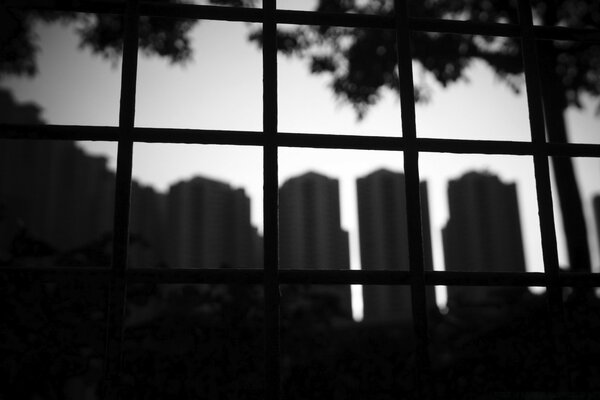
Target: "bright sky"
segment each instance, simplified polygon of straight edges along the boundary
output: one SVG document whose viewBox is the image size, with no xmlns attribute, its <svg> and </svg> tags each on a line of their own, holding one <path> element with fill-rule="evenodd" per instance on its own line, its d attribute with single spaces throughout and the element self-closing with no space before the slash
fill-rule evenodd
<svg viewBox="0 0 600 400">
<path fill-rule="evenodd" d="M 136 126 L 245 130 L 262 131 L 262 71 L 260 50 L 247 41 L 248 24 L 210 21 L 202 21 L 193 31 L 194 61 L 184 66 L 170 66 L 167 60 L 142 56 L 139 60 L 136 117 Z M 6 78 L 0 85 L 12 89 L 18 101 L 32 101 L 42 106 L 45 121 L 56 124 L 118 125 L 120 67 L 78 48 L 78 40 L 70 27 L 39 24 L 40 49 L 38 57 L 39 74 L 33 79 Z M 443 90 L 416 66 L 415 78 L 418 83 L 426 79 L 434 90 L 431 102 L 417 105 L 417 130 L 420 137 L 486 139 L 528 140 L 529 132 L 526 98 L 524 94 L 517 95 L 495 77 L 485 65 L 474 63 L 469 71 L 469 80 Z M 368 113 L 364 121 L 357 121 L 352 108 L 336 100 L 328 87 L 328 77 L 310 75 L 305 61 L 279 57 L 279 130 L 286 132 L 372 135 L 401 135 L 400 104 L 392 92 L 384 92 L 382 101 Z M 216 178 L 245 189 L 252 201 L 252 220 L 262 230 L 262 156 L 260 147 L 147 144 L 139 143 L 134 146 L 134 178 L 161 191 L 176 181 L 200 175 Z M 542 261 L 531 157 L 433 155 L 423 153 L 420 157 L 421 178 L 428 182 L 435 269 L 444 269 L 441 229 L 447 221 L 446 190 L 447 181 L 458 177 L 468 170 L 487 170 L 500 176 L 504 181 L 517 183 L 528 270 L 542 271 Z M 402 171 L 402 155 L 393 152 L 301 149 L 280 149 L 280 182 L 311 169 L 340 180 L 342 206 L 342 224 L 350 232 L 352 268 L 360 268 L 355 187 L 355 179 L 380 168 Z M 585 205 L 594 267 L 600 267 L 597 232 L 592 221 L 591 196 L 600 193 L 600 159 L 577 159 L 575 164 Z M 600 122 L 590 99 L 585 110 L 568 110 L 567 120 L 572 142 L 600 143 Z M 112 143 L 81 143 L 89 153 L 106 155 L 113 169 L 116 162 L 116 145 Z M 567 263 L 562 243 L 559 252 L 562 265 Z"/>
</svg>

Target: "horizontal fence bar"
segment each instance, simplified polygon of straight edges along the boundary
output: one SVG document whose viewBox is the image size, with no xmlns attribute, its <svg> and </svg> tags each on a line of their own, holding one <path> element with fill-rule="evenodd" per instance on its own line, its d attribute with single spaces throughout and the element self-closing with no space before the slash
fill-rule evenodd
<svg viewBox="0 0 600 400">
<path fill-rule="evenodd" d="M 521 28 L 519 24 L 496 23 L 483 23 L 475 21 L 460 21 L 437 19 L 432 19 L 410 18 L 409 23 L 410 29 L 416 31 L 445 33 L 505 37 L 521 37 Z M 541 40 L 565 40 L 586 42 L 593 43 L 600 43 L 600 30 L 591 28 L 581 28 L 538 26 L 532 27 L 532 35 L 534 39 Z"/>
<path fill-rule="evenodd" d="M 406 146 L 404 138 L 398 137 L 364 136 L 348 135 L 312 134 L 296 133 L 279 133 L 276 137 L 278 145 L 284 147 L 309 148 L 351 149 L 376 150 L 404 150 Z"/>
<path fill-rule="evenodd" d="M 520 28 L 518 24 L 496 23 L 486 23 L 474 21 L 465 21 L 438 19 L 419 18 L 409 18 L 409 29 L 414 31 L 444 33 L 470 35 L 498 36 L 499 37 L 517 37 L 520 33 Z"/>
<path fill-rule="evenodd" d="M 140 15 L 147 16 L 247 22 L 261 23 L 264 18 L 263 10 L 258 8 L 213 6 L 205 5 L 142 2 L 140 6 Z M 357 28 L 394 29 L 394 16 L 342 13 L 323 13 L 310 11 L 276 10 L 274 16 L 277 24 L 310 25 L 321 25 Z M 410 17 L 409 28 L 414 31 L 507 37 L 517 37 L 521 34 L 519 24 L 497 23 L 485 23 L 474 21 L 463 21 Z M 54 3 L 43 0 L 9 0 L 4 4 L 10 8 L 27 10 L 32 9 L 46 11 L 119 14 L 124 12 L 124 1 L 70 1 L 66 0 Z M 600 43 L 600 30 L 589 28 L 573 28 L 556 26 L 534 26 L 532 30 L 533 38 L 541 40 L 564 40 Z"/>
<path fill-rule="evenodd" d="M 558 275 L 558 284 L 561 286 L 592 287 L 596 287 L 600 286 L 600 273 L 576 273 L 565 271 L 560 271 Z"/>
<path fill-rule="evenodd" d="M 547 278 L 544 273 L 540 272 L 512 273 L 514 272 L 480 272 L 458 271 L 425 271 L 425 281 L 427 285 L 449 285 L 472 286 L 545 286 L 547 283 Z"/>
<path fill-rule="evenodd" d="M 264 273 L 263 269 L 162 269 L 140 268 L 131 268 L 126 271 L 126 276 L 129 283 L 229 283 L 262 284 Z"/>
<path fill-rule="evenodd" d="M 259 284 L 263 283 L 264 271 L 260 269 L 170 269 L 133 268 L 126 271 L 125 275 L 128 283 L 232 283 Z M 318 270 L 280 269 L 279 274 L 280 282 L 286 284 L 358 284 L 381 285 L 409 285 L 411 278 L 410 271 L 384 270 L 373 271 L 363 270 Z M 511 272 L 429 271 L 425 271 L 425 284 L 430 285 L 499 286 L 545 286 L 547 278 L 544 273 L 536 272 L 515 273 Z M 107 283 L 110 278 L 110 269 L 95 267 L 23 267 L 0 267 L 0 277 L 11 279 L 27 278 L 47 282 L 54 282 L 74 280 L 88 282 Z M 600 287 L 600 273 L 575 273 L 562 270 L 559 274 L 557 282 L 558 286 Z"/>
<path fill-rule="evenodd" d="M 422 152 L 471 154 L 535 155 L 536 147 L 541 155 L 576 157 L 600 157 L 600 144 L 572 143 L 545 143 L 537 147 L 530 142 L 481 140 L 417 138 L 415 143 L 418 151 Z M 261 131 L 208 130 L 196 129 L 162 128 L 134 128 L 132 136 L 134 142 L 188 144 L 209 144 L 263 146 L 266 141 Z M 279 146 L 286 147 L 373 150 L 406 150 L 406 144 L 402 137 L 293 133 L 279 133 L 274 138 Z M 61 125 L 26 125 L 1 123 L 0 128 L 0 139 L 106 141 L 118 141 L 119 131 L 117 127 Z"/>
<path fill-rule="evenodd" d="M 280 147 L 314 148 L 372 150 L 405 150 L 407 145 L 403 137 L 396 137 L 322 134 L 295 133 L 279 133 L 273 138 Z M 167 129 L 150 128 L 135 128 L 134 133 L 134 140 L 139 142 L 170 143 L 222 144 L 241 145 L 262 145 L 266 142 L 262 133 L 253 131 L 230 131 Z M 536 147 L 529 142 L 445 139 L 416 138 L 416 149 L 421 152 L 445 152 L 461 154 L 483 154 L 534 155 Z M 550 156 L 557 155 L 587 157 L 600 157 L 600 144 L 573 144 L 547 143 L 542 147 L 541 154 Z"/>
<path fill-rule="evenodd" d="M 434 152 L 464 154 L 495 154 L 518 155 L 533 155 L 536 149 L 531 142 L 498 141 L 492 140 L 471 140 L 449 139 L 436 139 L 422 138 L 416 140 L 417 149 L 421 152 Z"/>
<path fill-rule="evenodd" d="M 318 270 L 280 269 L 280 282 L 290 284 L 356 284 L 379 285 L 409 285 L 411 281 L 411 275 L 410 271 L 386 270 L 371 271 L 367 270 Z M 459 272 L 437 271 L 425 271 L 425 285 L 454 285 L 477 286 L 545 286 L 547 277 L 542 273 L 520 273 L 500 272 L 496 273 L 484 272 Z"/>
<path fill-rule="evenodd" d="M 137 142 L 156 143 L 209 144 L 262 146 L 265 142 L 263 134 L 257 131 L 208 130 L 196 129 L 141 128 L 135 128 L 133 132 L 133 140 Z M 275 137 L 279 146 L 306 148 L 329 148 L 367 150 L 404 150 L 406 146 L 403 138 L 397 137 L 291 133 L 280 133 Z M 106 141 L 118 141 L 119 131 L 117 127 L 104 127 L 61 125 L 34 125 L 0 124 L 0 139 Z M 466 154 L 472 153 L 481 154 L 535 155 L 535 147 L 529 142 L 419 138 L 416 142 L 417 150 L 421 152 L 432 152 Z M 547 143 L 540 147 L 542 155 L 577 157 L 600 157 L 600 144 L 570 143 L 566 144 L 556 143 Z"/>
<path fill-rule="evenodd" d="M 220 144 L 243 145 L 262 145 L 266 142 L 261 131 L 242 131 L 220 130 L 184 129 L 152 128 L 135 128 L 133 132 L 133 140 L 137 142 L 156 143 L 206 144 Z"/>
<path fill-rule="evenodd" d="M 572 28 L 558 26 L 554 27 L 548 26 L 534 26 L 532 29 L 532 35 L 534 39 L 545 40 L 556 40 L 575 41 L 593 43 L 600 43 L 600 29 Z"/>
<path fill-rule="evenodd" d="M 143 2 L 140 7 L 140 14 L 146 16 L 166 17 L 249 22 L 261 23 L 264 19 L 263 9 L 246 7 L 230 7 L 203 5 L 183 4 L 151 3 Z M 309 11 L 283 10 L 275 10 L 274 17 L 276 23 L 281 24 L 331 26 L 365 28 L 393 29 L 394 21 L 392 17 L 386 16 L 359 14 L 324 13 Z"/>
<path fill-rule="evenodd" d="M 117 141 L 119 134 L 119 127 L 93 126 L 65 125 L 28 125 L 0 123 L 0 139 L 15 139 L 38 140 L 69 140 L 92 141 Z"/>
<path fill-rule="evenodd" d="M 417 140 L 417 149 L 422 152 L 447 152 L 461 154 L 490 154 L 523 155 L 533 155 L 560 156 L 583 157 L 600 157 L 600 144 L 572 143 L 552 143 L 534 144 L 530 142 L 506 141 L 480 140 L 438 139 L 422 138 Z"/>
<path fill-rule="evenodd" d="M 330 26 L 356 28 L 389 29 L 394 29 L 395 23 L 393 16 L 374 15 L 350 13 L 323 13 L 311 11 L 278 10 L 274 13 L 277 24 L 283 24 L 325 26 Z"/>
<path fill-rule="evenodd" d="M 552 156 L 582 157 L 600 157 L 600 144 L 590 144 L 570 143 L 566 144 L 556 143 L 545 143 L 544 146 L 544 154 Z"/>
<path fill-rule="evenodd" d="M 276 22 L 280 24 L 332 26 L 355 28 L 390 29 L 395 29 L 393 16 L 346 13 L 323 13 L 311 11 L 278 10 L 274 13 Z M 263 22 L 262 10 L 253 8 L 204 6 L 184 4 L 169 4 L 143 3 L 141 10 L 142 15 L 168 16 L 184 18 L 190 18 L 256 22 Z M 472 35 L 508 37 L 518 37 L 520 33 L 520 26 L 516 24 L 450 20 L 411 17 L 409 21 L 409 28 L 414 31 Z M 600 31 L 593 29 L 587 29 L 559 27 L 535 26 L 533 31 L 534 38 L 542 40 L 572 40 L 590 42 L 600 42 Z"/>
<path fill-rule="evenodd" d="M 265 18 L 262 9 L 243 7 L 230 7 L 203 5 L 147 2 L 141 2 L 140 7 L 140 15 L 144 16 L 195 19 L 226 21 L 251 22 L 260 23 Z"/>
<path fill-rule="evenodd" d="M 393 284 L 410 285 L 411 275 L 409 271 L 382 271 L 352 270 L 312 270 L 290 269 L 280 269 L 279 274 L 281 284 L 381 284 Z"/>
</svg>

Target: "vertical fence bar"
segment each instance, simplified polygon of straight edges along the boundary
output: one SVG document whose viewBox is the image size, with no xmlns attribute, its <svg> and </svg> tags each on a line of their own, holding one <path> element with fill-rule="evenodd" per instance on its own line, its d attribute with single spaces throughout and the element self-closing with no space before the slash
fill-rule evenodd
<svg viewBox="0 0 600 400">
<path fill-rule="evenodd" d="M 124 39 L 119 122 L 119 133 L 116 180 L 115 198 L 112 272 L 108 299 L 106 353 L 105 368 L 104 399 L 118 399 L 120 395 L 120 390 L 121 367 L 127 282 L 125 272 L 127 266 L 128 248 L 130 203 L 132 172 L 132 158 L 133 144 L 132 137 L 134 125 L 138 40 L 138 0 L 128 0 L 124 18 Z"/>
<path fill-rule="evenodd" d="M 532 10 L 529 0 L 525 1 L 518 1 L 519 23 L 521 27 L 522 52 L 525 74 L 531 136 L 534 147 L 534 168 L 544 267 L 548 297 L 548 306 L 551 314 L 552 334 L 557 356 L 557 366 L 560 376 L 558 390 L 564 390 L 568 386 L 565 368 L 566 352 L 564 344 L 565 331 L 562 298 L 562 288 L 559 283 L 559 268 L 550 176 L 548 157 L 546 146 L 544 116 L 539 65 L 533 28 Z"/>
<path fill-rule="evenodd" d="M 265 137 L 265 144 L 263 150 L 263 174 L 264 186 L 263 190 L 264 202 L 264 280 L 265 302 L 264 344 L 265 352 L 265 400 L 280 400 L 280 332 L 278 264 L 278 170 L 277 123 L 277 44 L 275 14 L 276 6 L 276 0 L 264 0 L 263 5 L 264 18 L 263 25 L 263 131 Z"/>
<path fill-rule="evenodd" d="M 404 165 L 406 193 L 409 259 L 411 278 L 411 291 L 413 326 L 416 338 L 417 383 L 417 399 L 430 397 L 426 390 L 431 382 L 427 378 L 429 369 L 428 338 L 426 296 L 424 273 L 424 263 L 420 201 L 420 185 L 416 131 L 415 103 L 408 10 L 407 0 L 395 0 L 395 15 L 397 52 L 399 75 L 402 130 L 406 145 L 404 156 Z"/>
</svg>

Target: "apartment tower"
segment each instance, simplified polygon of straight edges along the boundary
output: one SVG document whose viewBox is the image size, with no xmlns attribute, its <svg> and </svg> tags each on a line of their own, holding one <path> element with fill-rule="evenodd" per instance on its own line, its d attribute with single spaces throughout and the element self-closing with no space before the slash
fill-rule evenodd
<svg viewBox="0 0 600 400">
<path fill-rule="evenodd" d="M 459 178 L 449 181 L 448 188 L 449 219 L 442 231 L 446 271 L 491 272 L 525 272 L 525 261 L 516 186 L 516 183 L 504 183 L 495 175 L 485 172 L 469 172 Z M 502 306 L 517 299 L 526 290 L 483 287 L 448 287 L 448 305 L 451 311 L 455 307 L 474 306 Z"/>
<path fill-rule="evenodd" d="M 404 174 L 381 169 L 357 180 L 357 186 L 361 266 L 363 270 L 409 270 L 408 237 L 405 180 Z M 410 286 L 393 286 L 365 285 L 363 289 L 363 317 L 366 322 L 410 321 L 412 313 Z M 424 269 L 432 270 L 432 255 L 427 186 L 424 181 L 420 186 L 422 230 L 424 249 Z M 429 311 L 437 310 L 433 286 L 426 290 Z"/>
<path fill-rule="evenodd" d="M 195 177 L 190 180 L 177 183 L 170 187 L 166 203 L 167 213 L 168 248 L 167 255 L 169 267 L 202 268 L 242 268 L 247 267 L 262 268 L 262 249 L 257 247 L 258 242 L 257 233 L 251 224 L 250 213 L 250 200 L 243 190 L 234 188 L 225 183 L 203 177 Z"/>
<path fill-rule="evenodd" d="M 279 228 L 280 264 L 282 268 L 307 269 L 349 269 L 349 246 L 348 233 L 341 228 L 339 186 L 338 180 L 327 177 L 314 172 L 310 172 L 290 179 L 283 183 L 279 191 Z M 341 308 L 344 313 L 351 315 L 351 296 L 349 286 L 345 285 L 328 287 L 327 291 L 334 292 L 339 299 Z"/>
</svg>

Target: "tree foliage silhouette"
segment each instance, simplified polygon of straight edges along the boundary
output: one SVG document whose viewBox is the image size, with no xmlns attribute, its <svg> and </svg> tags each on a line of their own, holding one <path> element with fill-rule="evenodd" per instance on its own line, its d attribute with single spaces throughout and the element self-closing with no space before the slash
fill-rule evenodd
<svg viewBox="0 0 600 400">
<path fill-rule="evenodd" d="M 385 88 L 397 90 L 398 82 L 395 32 L 391 30 L 367 29 L 352 29 L 330 26 L 298 26 L 278 32 L 278 48 L 282 53 L 309 59 L 311 73 L 330 75 L 332 91 L 342 100 L 352 105 L 360 119 L 379 101 Z M 582 98 L 600 96 L 600 44 L 547 40 L 536 43 L 541 66 L 539 77 L 543 94 L 543 105 L 547 137 L 551 142 L 565 143 L 569 142 L 564 113 L 570 107 L 583 107 Z M 523 70 L 520 38 L 439 33 L 412 32 L 411 57 L 444 86 L 468 78 L 470 65 L 477 59 L 487 63 L 499 78 L 517 92 L 521 89 L 519 77 Z M 34 74 L 36 48 L 32 25 L 36 19 L 76 23 L 81 46 L 108 59 L 117 60 L 121 54 L 124 26 L 120 17 L 112 15 L 25 13 L 0 6 L 0 31 L 2 39 L 0 58 L 0 76 L 7 74 Z M 571 158 L 553 156 L 553 162 L 571 269 L 589 272 L 591 266 L 583 208 Z M 477 22 L 518 23 L 519 18 L 516 0 L 407 0 L 410 16 L 438 19 L 461 19 Z M 147 54 L 156 54 L 175 63 L 184 63 L 192 57 L 189 33 L 196 21 L 181 19 L 142 17 L 140 21 L 140 49 Z M 587 28 L 600 26 L 600 3 L 595 0 L 530 0 L 534 17 L 541 25 Z M 323 12 L 394 15 L 394 0 L 318 0 L 315 10 Z M 253 7 L 259 3 L 255 0 L 210 0 L 212 4 Z M 416 82 L 415 89 L 416 101 L 427 100 L 430 94 L 426 84 Z M 261 32 L 253 32 L 248 39 L 261 44 Z M 180 0 L 153 0 L 157 2 L 176 3 Z"/>
<path fill-rule="evenodd" d="M 79 39 L 79 46 L 86 49 L 113 62 L 119 62 L 123 49 L 124 21 L 120 16 L 109 14 L 86 14 L 66 12 L 27 11 L 0 5 L 0 78 L 6 75 L 34 76 L 37 72 L 36 55 L 39 49 L 37 42 L 40 38 L 35 35 L 35 24 L 41 22 L 57 22 L 75 26 Z M 184 63 L 190 60 L 192 55 L 189 33 L 197 21 L 171 18 L 141 17 L 139 25 L 139 48 L 145 54 L 163 57 L 174 63 Z M 164 3 L 174 3 L 179 2 L 174 0 L 159 0 Z M 55 0 L 57 6 L 64 2 Z M 45 3 L 54 3 L 51 0 Z"/>
</svg>

